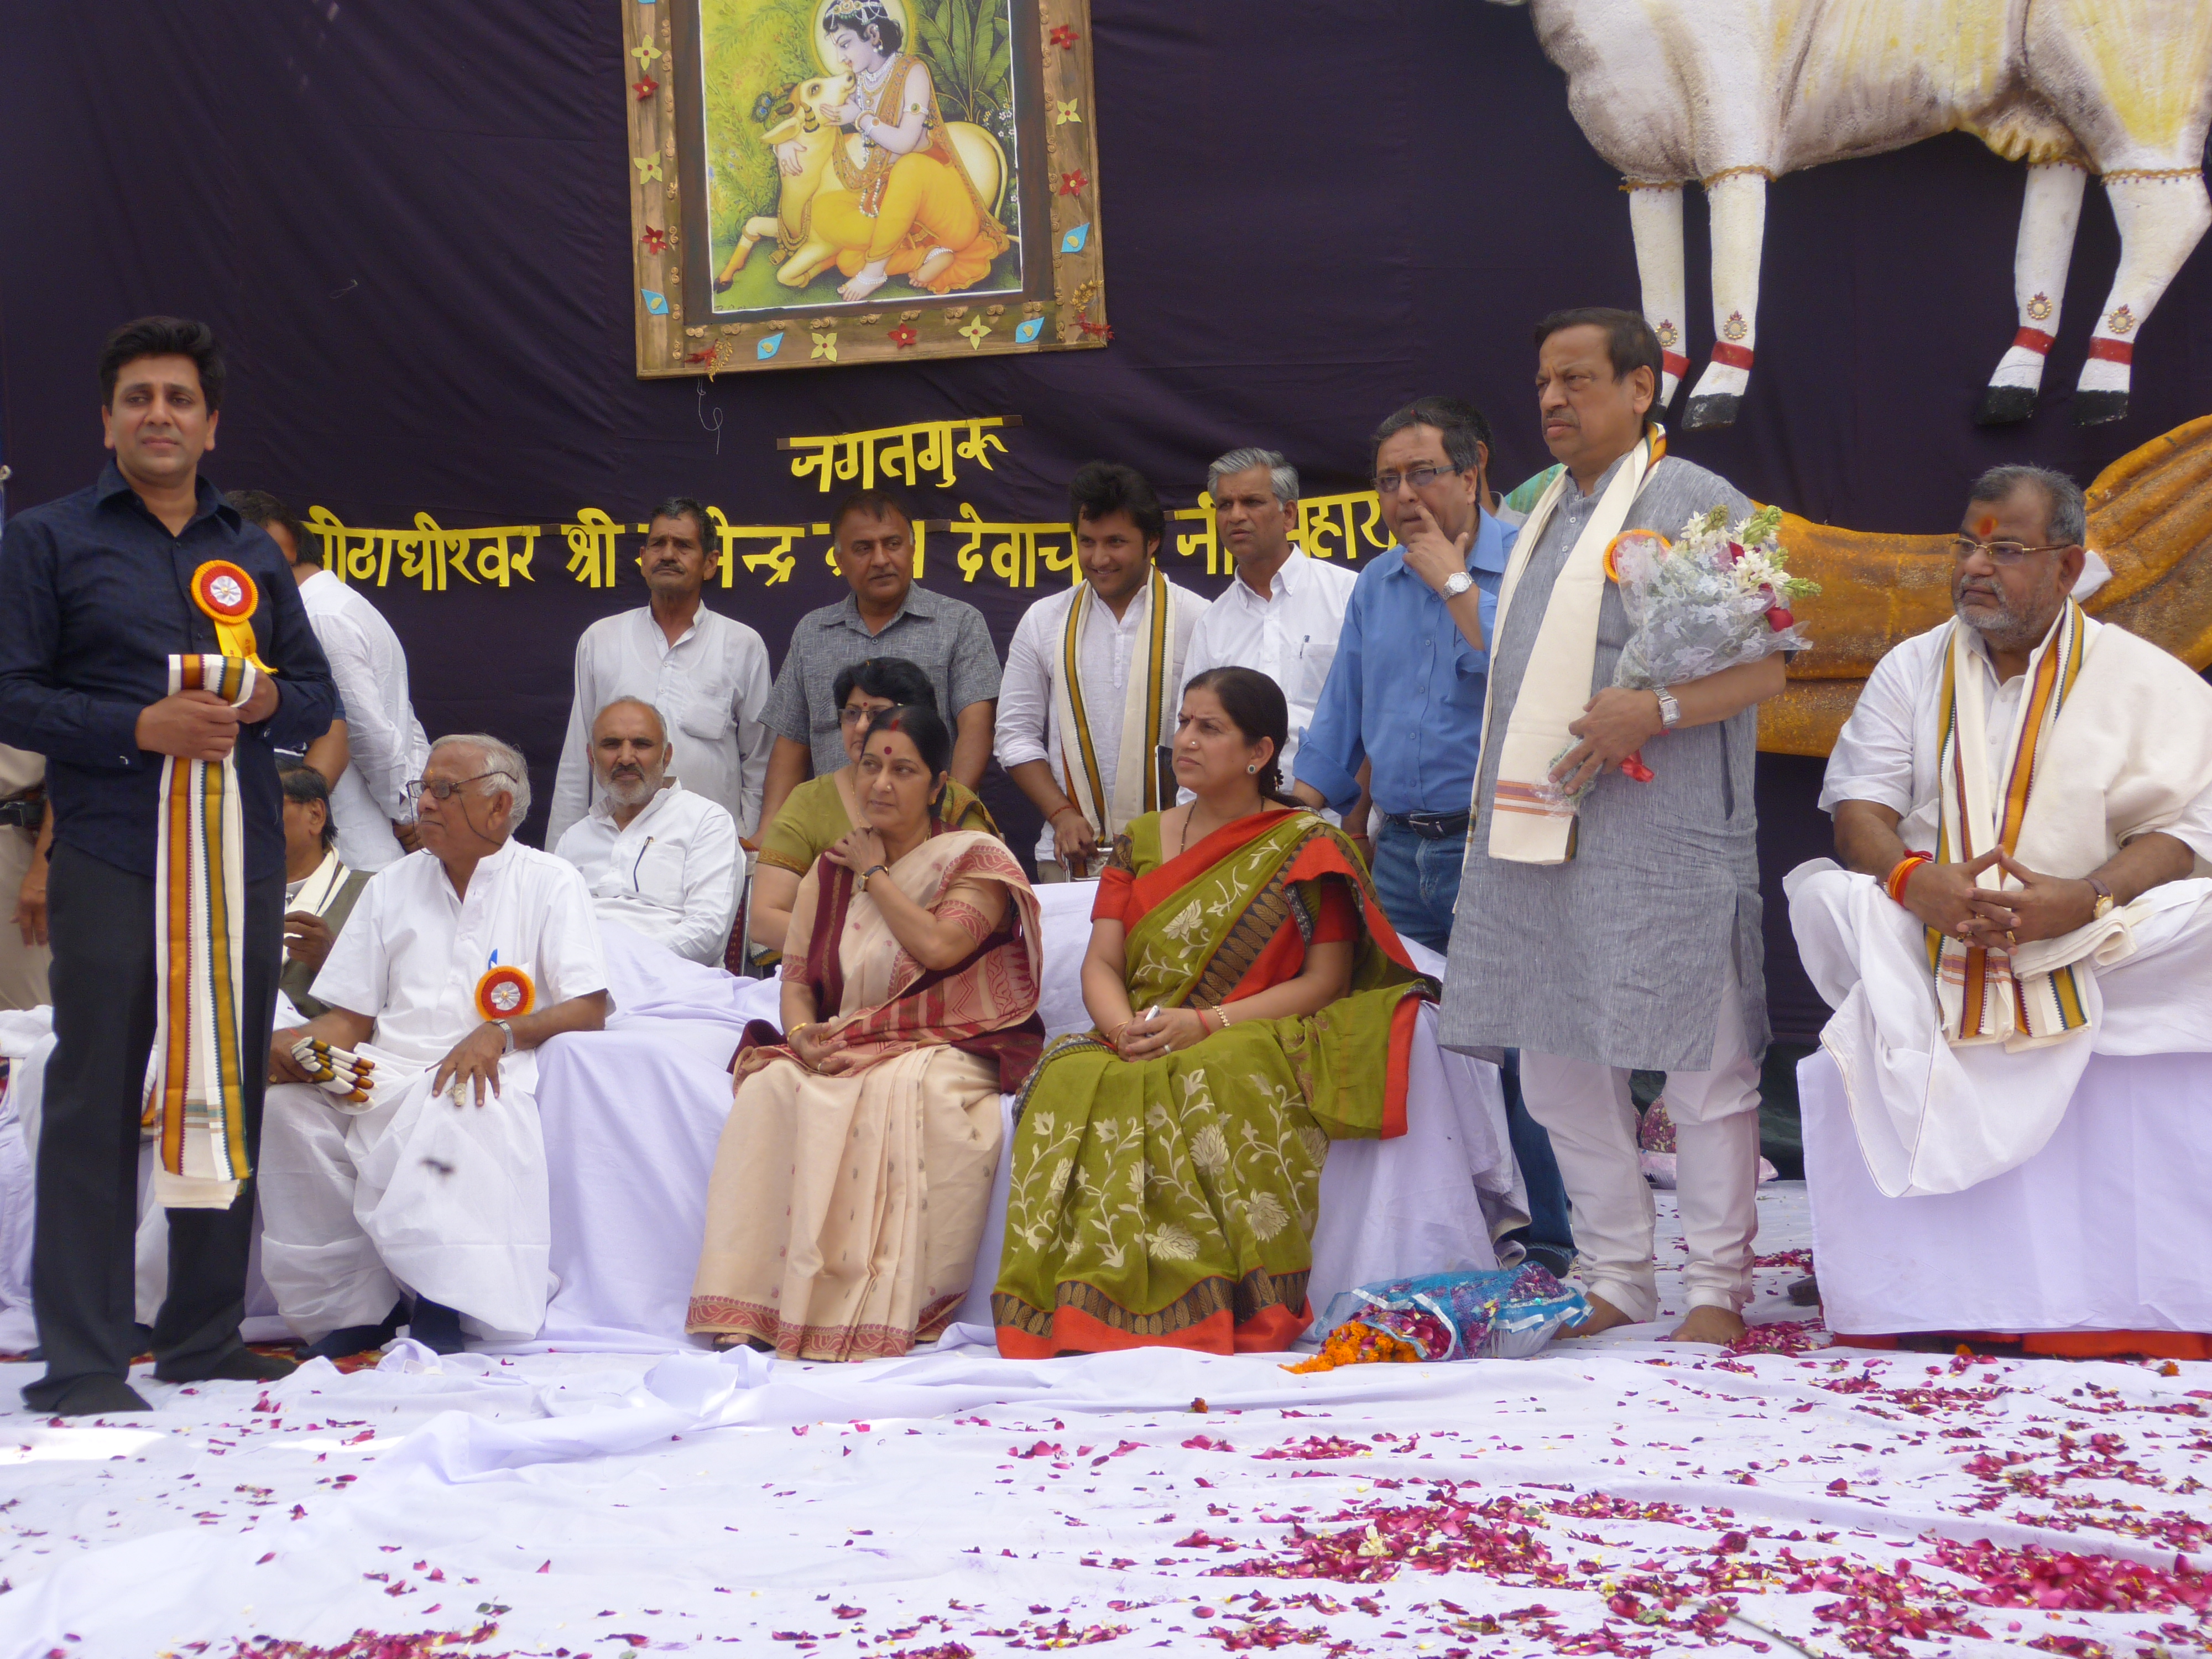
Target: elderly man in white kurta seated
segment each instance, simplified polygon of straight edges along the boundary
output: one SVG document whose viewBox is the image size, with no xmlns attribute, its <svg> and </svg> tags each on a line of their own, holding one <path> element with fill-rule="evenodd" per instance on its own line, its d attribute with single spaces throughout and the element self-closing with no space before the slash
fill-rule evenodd
<svg viewBox="0 0 2212 1659">
<path fill-rule="evenodd" d="M 595 799 L 586 814 L 563 833 L 554 850 L 583 874 L 599 918 L 626 927 L 693 962 L 718 966 L 724 960 L 737 902 L 740 853 L 737 825 L 726 808 L 667 775 L 673 752 L 658 710 L 639 698 L 614 699 L 598 713 L 591 730 L 590 755 Z"/>
<path fill-rule="evenodd" d="M 1838 858 L 1802 866 L 1786 878 L 1793 926 L 1809 976 L 1836 1012 L 1822 1037 L 1841 1073 L 1858 1141 L 1877 1188 L 1892 1197 L 1958 1192 L 2019 1166 L 2042 1148 L 2059 1123 L 2091 1055 L 2212 1051 L 2212 689 L 2175 657 L 2119 627 L 2089 619 L 2069 595 L 2084 566 L 2085 502 L 2077 484 L 2039 468 L 2006 466 L 1978 479 L 1954 545 L 1954 619 L 1893 649 L 1876 666 L 1832 752 L 1821 805 L 1833 814 Z"/>
<path fill-rule="evenodd" d="M 422 849 L 380 872 L 365 890 L 313 984 L 327 1013 L 274 1037 L 258 1173 L 264 1215 L 262 1270 L 286 1320 L 317 1354 L 335 1358 L 383 1345 L 402 1325 L 438 1352 L 459 1352 L 464 1332 L 530 1337 L 541 1325 L 549 1291 L 550 1231 L 546 1156 L 535 1098 L 538 1047 L 561 1033 L 600 1030 L 611 1003 L 598 930 L 583 878 L 571 865 L 509 838 L 529 809 L 530 791 L 522 757 L 497 738 L 474 734 L 441 738 L 415 784 Z"/>
</svg>

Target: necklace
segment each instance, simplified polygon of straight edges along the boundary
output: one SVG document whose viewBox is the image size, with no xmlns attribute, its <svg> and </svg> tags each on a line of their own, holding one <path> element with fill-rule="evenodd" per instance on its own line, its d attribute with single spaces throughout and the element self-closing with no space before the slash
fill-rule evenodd
<svg viewBox="0 0 2212 1659">
<path fill-rule="evenodd" d="M 857 72 L 857 77 L 860 84 L 866 89 L 872 92 L 880 88 L 896 60 L 896 56 L 886 58 L 874 71 L 862 70 Z"/>
<path fill-rule="evenodd" d="M 1200 803 L 1194 799 L 1186 811 L 1178 846 L 1178 856 L 1188 850 L 1188 839 L 1192 824 L 1196 816 Z M 1259 810 L 1256 805 L 1254 810 Z"/>
</svg>

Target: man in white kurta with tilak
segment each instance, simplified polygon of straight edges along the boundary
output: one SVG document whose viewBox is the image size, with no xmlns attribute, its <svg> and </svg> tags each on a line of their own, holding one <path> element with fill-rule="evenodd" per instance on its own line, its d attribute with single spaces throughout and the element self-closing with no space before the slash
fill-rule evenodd
<svg viewBox="0 0 2212 1659">
<path fill-rule="evenodd" d="M 534 1096 L 537 1046 L 562 1032 L 600 1030 L 611 1002 L 589 891 L 573 866 L 509 839 L 530 806 L 522 757 L 494 738 L 443 738 L 434 746 L 415 793 L 422 849 L 380 872 L 364 891 L 313 988 L 331 1012 L 271 1041 L 271 1088 L 262 1146 L 263 1272 L 289 1324 L 331 1358 L 382 1345 L 401 1325 L 439 1352 L 459 1350 L 464 1321 L 473 1334 L 529 1337 L 541 1326 L 549 1289 L 550 1223 L 546 1159 Z M 369 1062 L 368 1100 L 348 1102 L 317 1082 L 293 1050 L 312 1038 Z"/>
<path fill-rule="evenodd" d="M 2066 1109 L 2091 1055 L 2212 1051 L 2212 689 L 2175 657 L 2121 628 L 2087 618 L 2070 596 L 2084 563 L 2084 497 L 2073 481 L 2036 467 L 1996 467 L 1978 481 L 1953 550 L 1954 619 L 1894 647 L 1877 665 L 1832 750 L 1821 804 L 1834 815 L 1838 858 L 1799 866 L 1784 881 L 1808 975 L 1837 1012 L 1822 1035 L 1841 1072 L 1857 1139 L 1876 1185 L 1892 1198 L 1958 1192 L 2021 1165 L 2045 1146 Z"/>
</svg>

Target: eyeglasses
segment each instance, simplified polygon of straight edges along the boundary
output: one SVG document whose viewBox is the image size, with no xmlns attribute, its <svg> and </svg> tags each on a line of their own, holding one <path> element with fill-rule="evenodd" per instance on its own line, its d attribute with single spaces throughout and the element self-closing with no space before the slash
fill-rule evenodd
<svg viewBox="0 0 2212 1659">
<path fill-rule="evenodd" d="M 506 778 L 509 775 L 504 772 L 494 771 L 455 781 L 420 779 L 410 781 L 404 786 L 409 801 L 418 801 L 426 792 L 433 795 L 441 802 L 450 800 L 455 793 L 467 784 L 491 778 Z"/>
<path fill-rule="evenodd" d="M 1952 538 L 1952 546 L 1955 559 L 1963 562 L 1978 552 L 1984 554 L 1996 565 L 2008 567 L 2015 565 L 2023 558 L 2032 554 L 2062 551 L 2072 544 L 2064 544 L 2031 547 L 2012 541 L 1982 542 L 1961 532 Z"/>
<path fill-rule="evenodd" d="M 895 705 L 886 704 L 879 708 L 871 707 L 856 708 L 848 706 L 840 709 L 839 716 L 841 723 L 848 726 L 863 724 L 878 714 L 888 712 Z"/>
<path fill-rule="evenodd" d="M 1460 470 L 1449 465 L 1417 467 L 1404 473 L 1384 472 L 1376 475 L 1372 481 L 1378 493 L 1382 495 L 1395 495 L 1398 491 L 1401 480 L 1417 491 L 1424 489 L 1440 478 L 1456 475 Z"/>
</svg>

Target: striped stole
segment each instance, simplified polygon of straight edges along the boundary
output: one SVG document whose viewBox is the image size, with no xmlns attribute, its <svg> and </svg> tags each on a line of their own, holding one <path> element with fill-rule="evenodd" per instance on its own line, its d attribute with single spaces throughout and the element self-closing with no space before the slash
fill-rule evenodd
<svg viewBox="0 0 2212 1659">
<path fill-rule="evenodd" d="M 1936 858 L 1938 863 L 1967 862 L 1998 845 L 2014 856 L 2037 781 L 2037 763 L 2050 751 L 2052 733 L 2080 676 L 2085 656 L 2084 616 L 2071 599 L 2029 663 L 2003 778 L 1990 776 L 1983 678 L 1964 624 L 1953 621 L 1939 696 L 1941 822 Z M 1972 946 L 1929 929 L 1927 939 L 1945 1035 L 1953 1043 L 2058 1039 L 2087 1024 L 2075 967 L 2015 975 L 2008 952 Z M 1978 878 L 1978 885 L 1996 890 L 2014 884 L 1994 866 Z"/>
<path fill-rule="evenodd" d="M 1154 751 L 1176 706 L 1169 696 L 1175 662 L 1176 594 L 1156 568 L 1141 602 L 1149 610 L 1127 679 L 1121 732 L 1113 787 L 1107 789 L 1089 725 L 1078 664 L 1080 635 L 1097 596 L 1087 581 L 1078 587 L 1065 623 L 1053 698 L 1061 737 L 1060 763 L 1065 792 L 1106 844 L 1131 821 L 1162 805 Z"/>
<path fill-rule="evenodd" d="M 214 763 L 167 757 L 161 775 L 155 890 L 157 1025 L 146 1088 L 145 1121 L 159 1133 L 155 1200 L 168 1208 L 228 1208 L 250 1171 L 242 1097 L 243 1053 L 244 837 L 237 776 L 233 757 Z M 257 671 L 241 658 L 194 654 L 169 658 L 169 692 L 208 690 L 236 707 L 247 702 L 257 684 Z"/>
<path fill-rule="evenodd" d="M 1490 640 L 1492 662 L 1514 604 L 1544 605 L 1515 703 L 1501 736 L 1490 717 L 1499 677 L 1493 672 L 1486 688 L 1484 743 L 1498 744 L 1487 851 L 1493 860 L 1543 866 L 1563 864 L 1575 856 L 1578 806 L 1562 800 L 1550 770 L 1578 741 L 1567 728 L 1581 717 L 1593 695 L 1597 631 L 1607 582 L 1604 553 L 1626 525 L 1643 487 L 1666 453 L 1665 429 L 1654 421 L 1636 448 L 1622 461 L 1547 594 L 1520 596 L 1522 579 L 1564 495 L 1574 484 L 1564 469 L 1554 477 L 1520 531 L 1501 588 Z M 1479 817 L 1482 805 L 1477 776 L 1471 810 Z"/>
</svg>

